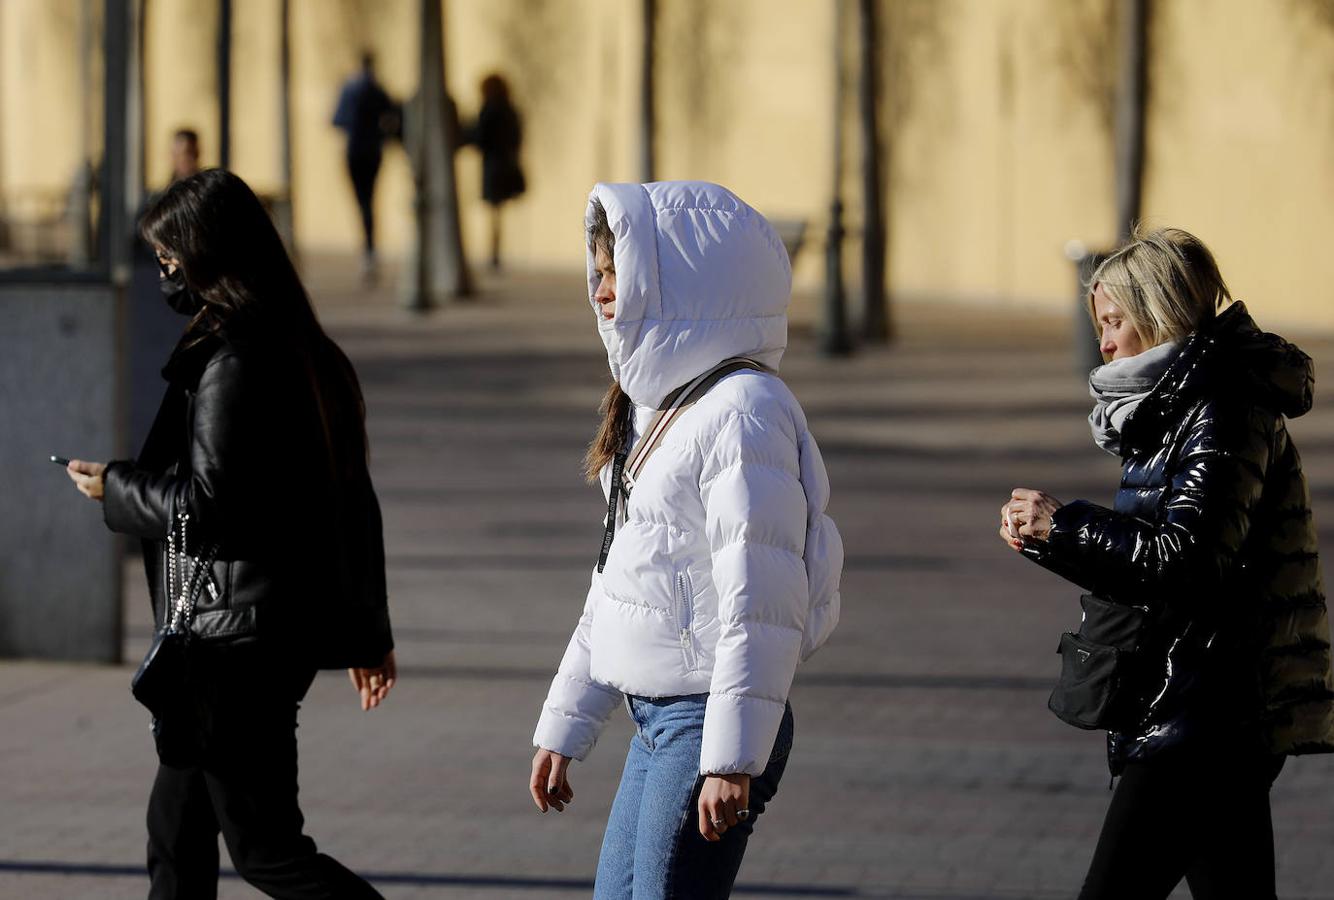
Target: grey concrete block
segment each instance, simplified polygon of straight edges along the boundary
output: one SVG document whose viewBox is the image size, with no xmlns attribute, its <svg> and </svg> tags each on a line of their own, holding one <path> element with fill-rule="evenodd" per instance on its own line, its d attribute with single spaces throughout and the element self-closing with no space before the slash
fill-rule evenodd
<svg viewBox="0 0 1334 900">
<path fill-rule="evenodd" d="M 115 662 L 120 660 L 121 584 L 118 567 L 122 543 L 103 524 L 100 506 L 79 495 L 61 469 L 48 460 L 51 454 L 102 461 L 121 453 L 120 300 L 112 286 L 82 283 L 38 285 L 0 284 L 0 656 Z"/>
</svg>

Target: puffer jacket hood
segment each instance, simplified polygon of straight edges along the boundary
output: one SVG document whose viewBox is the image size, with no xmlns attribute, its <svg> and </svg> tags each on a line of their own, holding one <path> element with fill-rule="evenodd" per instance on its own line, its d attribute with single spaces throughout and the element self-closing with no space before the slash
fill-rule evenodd
<svg viewBox="0 0 1334 900">
<path fill-rule="evenodd" d="M 1242 302 L 1235 302 L 1210 323 L 1188 336 L 1177 356 L 1153 390 L 1127 422 L 1123 448 L 1145 449 L 1159 438 L 1160 431 L 1204 395 L 1228 395 L 1289 418 L 1300 417 L 1309 411 L 1313 403 L 1314 364 L 1308 355 L 1278 335 L 1260 330 Z"/>
<path fill-rule="evenodd" d="M 554 678 L 535 731 L 534 744 L 570 757 L 584 759 L 624 695 L 644 697 L 707 696 L 699 762 L 701 774 L 762 773 L 771 757 L 796 668 L 825 642 L 839 620 L 843 547 L 836 527 L 826 512 L 831 489 L 819 450 L 798 401 L 775 373 L 784 348 L 790 271 L 784 248 L 764 218 L 720 186 L 695 182 L 597 186 L 591 195 L 604 206 L 616 240 L 617 304 L 615 319 L 598 321 L 614 376 L 636 405 L 636 428 L 641 428 L 667 394 L 732 356 L 748 356 L 767 367 L 728 374 L 676 418 L 635 480 L 602 569 L 593 571 L 584 609 Z M 602 470 L 602 489 L 611 491 L 610 465 Z M 590 270 L 590 296 L 598 286 Z"/>
<path fill-rule="evenodd" d="M 595 200 L 602 204 L 614 235 L 617 294 L 615 319 L 598 326 L 608 347 L 609 363 L 614 377 L 636 405 L 654 408 L 674 389 L 729 357 L 745 356 L 777 371 L 787 342 L 787 310 L 791 287 L 791 269 L 786 250 L 770 223 L 726 188 L 706 182 L 681 181 L 646 184 L 596 184 L 590 195 L 586 222 L 591 225 Z M 591 250 L 588 254 L 589 297 L 596 314 L 597 304 L 591 299 L 598 286 Z"/>
<path fill-rule="evenodd" d="M 1239 390 L 1259 404 L 1289 418 L 1297 418 L 1309 412 L 1313 403 L 1314 379 L 1314 363 L 1308 355 L 1278 335 L 1261 331 L 1242 303 L 1235 303 L 1219 317 L 1212 330 L 1225 358 L 1231 363 L 1230 370 Z"/>
</svg>

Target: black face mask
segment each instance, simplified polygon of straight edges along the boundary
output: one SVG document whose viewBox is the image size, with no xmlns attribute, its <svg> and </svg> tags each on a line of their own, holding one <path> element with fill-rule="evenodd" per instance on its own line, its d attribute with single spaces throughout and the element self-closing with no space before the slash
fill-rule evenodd
<svg viewBox="0 0 1334 900">
<path fill-rule="evenodd" d="M 167 303 L 173 311 L 183 315 L 192 316 L 196 314 L 203 308 L 203 304 L 199 296 L 190 290 L 184 280 L 182 272 L 179 267 L 173 273 L 168 274 L 164 269 L 163 276 L 159 282 L 160 289 Z"/>
</svg>

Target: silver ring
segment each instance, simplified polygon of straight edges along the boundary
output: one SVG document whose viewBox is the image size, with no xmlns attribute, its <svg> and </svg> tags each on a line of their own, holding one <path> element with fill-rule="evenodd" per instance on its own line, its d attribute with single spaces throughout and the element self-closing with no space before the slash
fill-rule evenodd
<svg viewBox="0 0 1334 900">
<path fill-rule="evenodd" d="M 712 820 L 712 824 L 716 829 L 720 829 L 726 827 L 726 823 L 725 820 Z"/>
<path fill-rule="evenodd" d="M 744 822 L 749 819 L 751 812 L 749 809 L 742 809 L 737 812 L 737 816 L 739 820 Z"/>
</svg>

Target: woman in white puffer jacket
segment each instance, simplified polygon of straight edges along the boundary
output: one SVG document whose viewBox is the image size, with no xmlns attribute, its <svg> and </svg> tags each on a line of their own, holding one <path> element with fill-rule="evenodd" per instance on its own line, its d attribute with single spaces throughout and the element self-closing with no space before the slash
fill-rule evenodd
<svg viewBox="0 0 1334 900">
<path fill-rule="evenodd" d="M 759 365 L 727 374 L 679 415 L 610 514 L 613 537 L 538 720 L 531 788 L 537 807 L 562 809 L 574 796 L 567 777 L 569 760 L 585 758 L 615 707 L 624 701 L 637 726 L 605 835 L 595 889 L 595 898 L 728 897 L 755 820 L 775 791 L 792 743 L 792 715 L 787 700 L 795 668 L 825 641 L 838 620 L 842 543 L 825 509 L 830 491 L 824 466 L 798 401 L 775 374 L 786 344 L 790 262 L 770 223 L 727 190 L 704 182 L 646 184 L 598 184 L 591 194 L 587 217 L 590 296 L 615 380 L 604 403 L 604 425 L 588 452 L 588 470 L 610 496 L 615 458 L 633 448 L 669 394 L 731 358 L 745 358 Z"/>
</svg>

